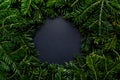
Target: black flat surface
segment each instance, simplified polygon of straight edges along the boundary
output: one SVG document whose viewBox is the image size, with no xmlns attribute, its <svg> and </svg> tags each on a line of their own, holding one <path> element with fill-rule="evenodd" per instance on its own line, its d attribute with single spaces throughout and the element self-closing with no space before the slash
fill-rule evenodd
<svg viewBox="0 0 120 80">
<path fill-rule="evenodd" d="M 55 63 L 60 64 L 64 64 L 64 62 L 67 62 L 72 60 L 74 55 L 80 54 L 81 37 L 79 31 L 78 31 L 74 28 L 73 28 L 72 24 L 71 24 L 60 17 L 59 18 L 55 18 L 54 20 L 47 19 L 44 25 L 40 27 L 40 28 L 36 33 L 35 38 L 34 36 L 34 41 L 36 48 L 39 52 L 40 53 L 39 58 L 41 62 Z"/>
</svg>

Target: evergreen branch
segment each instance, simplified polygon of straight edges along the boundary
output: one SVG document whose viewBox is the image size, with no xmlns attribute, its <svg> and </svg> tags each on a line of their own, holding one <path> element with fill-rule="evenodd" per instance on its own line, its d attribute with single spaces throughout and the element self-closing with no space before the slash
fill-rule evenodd
<svg viewBox="0 0 120 80">
<path fill-rule="evenodd" d="M 19 64 L 19 65 L 23 63 L 21 62 L 24 62 L 27 58 L 28 55 L 26 55 Z"/>
<path fill-rule="evenodd" d="M 2 29 L 8 33 L 10 32 L 4 27 L 8 27 L 5 25 L 1 27 L 0 28 L 1 29 Z"/>
<path fill-rule="evenodd" d="M 0 8 L 6 9 L 9 8 L 11 1 L 10 0 L 6 0 L 0 4 Z"/>
<path fill-rule="evenodd" d="M 117 41 L 116 35 L 113 35 L 111 39 L 109 39 L 107 44 L 105 45 L 105 49 L 110 50 L 111 48 L 111 50 L 115 49 Z"/>
<path fill-rule="evenodd" d="M 25 16 L 28 12 L 30 8 L 32 1 L 33 0 L 22 0 L 21 9 L 21 13 L 22 11 Z"/>
<path fill-rule="evenodd" d="M 17 69 L 16 65 L 9 55 L 7 54 L 6 53 L 6 52 L 2 46 L 0 44 L 0 47 L 4 52 L 1 59 L 3 60 L 6 65 L 7 63 L 8 68 L 9 66 L 16 74 L 16 71 L 19 75 L 19 71 Z M 7 66 L 4 66 L 3 65 L 3 69 L 7 69 L 5 67 Z M 8 69 L 8 71 L 9 71 L 9 70 Z"/>
<path fill-rule="evenodd" d="M 89 78 L 93 80 L 93 79 L 98 80 L 98 79 L 103 80 L 103 77 L 105 80 L 114 79 L 118 79 L 119 75 L 114 75 L 113 72 L 117 73 L 120 65 L 118 57 L 119 55 L 118 51 L 120 50 L 119 47 L 120 42 L 119 37 L 119 26 L 120 28 L 118 16 L 119 18 L 119 7 L 120 9 L 119 3 L 116 2 L 120 0 L 97 0 L 83 1 L 83 3 L 82 0 L 81 1 L 79 5 L 79 0 L 35 0 L 4 0 L 0 1 L 0 2 L 0 14 L 0 36 L 2 33 L 3 38 L 0 38 L 0 78 L 2 80 L 2 78 L 5 74 L 5 78 L 12 80 L 15 79 L 21 79 L 19 80 L 28 79 L 38 79 L 38 78 L 46 80 L 46 76 L 50 79 L 59 79 L 64 80 L 69 73 L 70 76 L 66 79 L 70 80 L 72 74 L 72 79 L 76 79 L 77 80 L 81 79 L 85 80 Z M 34 29 L 36 25 L 29 27 L 25 27 L 30 25 L 30 23 L 28 19 L 32 21 L 31 23 L 33 24 L 37 21 L 41 22 L 46 18 L 48 17 L 61 15 L 65 14 L 63 15 L 69 14 L 69 19 L 75 23 L 75 25 L 80 26 L 79 28 L 86 39 L 88 41 L 84 41 L 85 46 L 86 50 L 84 48 L 85 53 L 93 52 L 94 49 L 96 52 L 96 54 L 102 52 L 101 54 L 105 52 L 107 53 L 106 49 L 105 51 L 101 50 L 101 47 L 98 49 L 98 46 L 105 46 L 106 45 L 103 44 L 108 42 L 107 47 L 110 51 L 108 51 L 110 54 L 115 53 L 116 53 L 117 57 L 116 61 L 113 66 L 109 69 L 109 65 L 112 65 L 113 63 L 107 61 L 108 57 L 104 57 L 97 55 L 88 55 L 86 59 L 86 64 L 82 65 L 80 65 L 80 60 L 75 61 L 74 66 L 71 62 L 72 67 L 70 66 L 62 68 L 58 66 L 60 69 L 54 75 L 53 71 L 49 70 L 47 70 L 51 68 L 56 70 L 56 66 L 54 65 L 47 66 L 46 70 L 46 63 L 45 65 L 37 64 L 36 63 L 34 67 L 34 62 L 37 63 L 37 58 L 33 56 L 35 55 L 34 50 L 32 51 L 33 47 L 35 47 L 32 43 L 31 33 L 29 33 L 36 29 Z M 115 36 L 111 37 L 111 35 L 103 36 L 101 31 L 103 30 L 103 34 L 105 34 L 106 29 L 112 31 L 109 33 L 116 33 Z M 16 75 L 17 70 L 16 63 L 19 65 L 17 65 L 21 71 L 22 77 L 17 74 Z M 18 14 L 19 9 L 15 7 L 17 5 L 21 5 L 21 12 L 23 15 Z M 32 16 L 28 18 L 28 16 L 24 16 L 27 14 L 33 14 L 35 15 L 33 17 Z M 40 11 L 41 15 L 42 19 L 37 17 Z M 35 14 L 34 10 L 38 9 L 38 13 L 36 14 Z M 15 46 L 16 47 L 15 43 L 19 44 L 18 45 L 16 50 Z M 109 18 L 108 14 L 114 16 Z M 64 72 L 62 77 L 62 70 L 65 69 L 63 72 Z M 100 35 L 103 37 L 98 37 L 98 34 Z M 21 30 L 26 32 L 21 33 Z M 20 55 L 18 54 L 22 55 L 22 60 Z M 13 59 L 17 57 L 19 59 Z M 13 74 L 9 73 L 13 71 Z M 41 69 L 43 66 L 44 70 Z M 105 1 L 107 3 L 104 5 Z M 58 10 L 57 12 L 53 10 Z M 86 32 L 86 28 L 87 30 L 89 32 Z M 98 33 L 97 35 L 97 29 L 98 31 L 99 29 Z M 105 59 L 103 59 L 99 58 L 101 57 Z M 66 70 L 69 68 L 71 70 Z M 81 71 L 80 67 L 81 69 L 82 67 L 82 73 Z M 17 16 L 12 16 L 12 15 L 16 15 Z M 101 39 L 101 38 L 105 38 L 106 39 Z M 97 46 L 97 48 L 95 47 L 92 46 L 95 46 Z M 110 23 L 108 19 L 110 19 Z M 89 49 L 91 46 L 93 47 L 91 48 Z M 29 52 L 31 53 L 33 54 L 29 54 Z M 10 72 L 9 70 L 8 68 L 10 68 Z M 1 62 L 2 60 L 4 63 Z M 15 4 L 10 4 L 13 3 Z M 89 27 L 84 27 L 87 26 Z M 97 26 L 99 27 L 94 27 Z M 93 40 L 93 45 L 92 43 Z M 11 55 L 14 54 L 16 55 Z M 100 65 L 103 64 L 102 66 Z M 88 73 L 91 72 L 90 74 Z M 55 76 L 58 75 L 57 77 Z"/>
<path fill-rule="evenodd" d="M 20 38 L 21 42 L 26 45 L 25 46 L 28 50 L 29 48 L 25 42 L 25 41 L 21 36 Z"/>
<path fill-rule="evenodd" d="M 101 1 L 98 1 L 94 3 L 87 8 L 81 13 L 80 17 L 84 15 L 89 9 L 99 4 Z"/>
<path fill-rule="evenodd" d="M 4 22 L 8 19 L 16 16 L 18 15 L 15 14 L 7 16 L 4 20 L 3 18 L 2 26 L 4 26 Z"/>
<path fill-rule="evenodd" d="M 112 7 L 109 3 L 109 1 L 105 1 L 106 3 L 106 5 L 109 9 L 110 7 L 111 13 L 115 13 L 113 14 L 117 13 L 120 14 L 120 10 L 118 10 Z"/>
<path fill-rule="evenodd" d="M 98 20 L 94 21 L 90 26 L 89 24 L 89 28 L 90 28 L 98 22 Z"/>
<path fill-rule="evenodd" d="M 93 62 L 92 58 L 90 59 L 92 63 L 92 69 L 94 73 L 95 77 L 96 80 L 97 80 L 97 74 L 95 68 L 93 64 Z"/>
<path fill-rule="evenodd" d="M 27 30 L 26 33 L 30 32 L 34 27 L 33 25 L 32 27 L 29 27 L 31 28 Z"/>
<path fill-rule="evenodd" d="M 16 74 L 15 73 L 13 74 L 7 78 L 8 80 L 15 76 Z"/>
<path fill-rule="evenodd" d="M 92 56 L 95 56 L 93 54 L 88 56 L 87 57 L 86 59 L 88 67 L 92 70 L 95 76 L 95 80 L 97 80 L 97 75 L 94 64 Z"/>
<path fill-rule="evenodd" d="M 117 51 L 113 49 L 113 51 L 118 57 L 120 60 L 120 55 Z"/>
<path fill-rule="evenodd" d="M 103 55 L 105 62 L 105 71 L 108 72 L 108 68 L 107 61 L 104 55 Z"/>
<path fill-rule="evenodd" d="M 14 26 L 22 24 L 23 23 L 17 22 L 19 23 L 14 23 L 10 24 L 10 29 L 13 25 Z"/>
<path fill-rule="evenodd" d="M 1 27 L 0 28 L 1 29 L 2 29 L 6 32 L 12 34 L 5 28 L 8 26 L 5 25 Z"/>
<path fill-rule="evenodd" d="M 106 78 L 113 70 L 114 72 L 114 68 L 115 70 L 119 65 L 120 67 L 120 63 L 117 64 L 107 72 L 103 79 L 104 80 L 106 80 Z"/>
<path fill-rule="evenodd" d="M 60 0 L 48 0 L 46 4 L 47 7 L 51 7 L 56 3 L 58 3 L 56 2 Z"/>
<path fill-rule="evenodd" d="M 7 80 L 6 75 L 5 76 L 4 72 L 1 71 L 0 74 L 0 79 L 3 80 Z"/>
<path fill-rule="evenodd" d="M 76 0 L 76 2 L 75 0 L 71 6 L 72 7 L 80 0 Z"/>
<path fill-rule="evenodd" d="M 1 42 L 0 43 L 4 44 L 5 43 L 10 41 L 3 41 Z"/>
<path fill-rule="evenodd" d="M 115 34 L 112 38 L 112 39 L 109 46 L 108 45 L 108 49 L 112 48 L 114 44 L 115 42 L 116 44 L 116 36 Z M 115 47 L 115 46 L 114 45 L 114 47 Z"/>
<path fill-rule="evenodd" d="M 2 29 L 6 27 L 7 27 L 7 26 L 3 24 L 1 28 L 0 26 L 0 29 Z"/>
<path fill-rule="evenodd" d="M 28 7 L 26 8 L 26 12 L 23 12 L 26 14 L 28 11 L 30 7 L 32 0 L 30 0 Z"/>
<path fill-rule="evenodd" d="M 103 3 L 104 5 L 104 0 L 102 0 L 100 10 L 99 19 L 99 23 L 98 21 L 99 25 L 99 35 L 101 35 L 101 29 L 102 25 L 101 27 L 102 17 L 103 5 L 104 7 Z"/>
<path fill-rule="evenodd" d="M 23 46 L 21 46 L 21 47 L 14 51 L 9 54 L 14 54 L 18 52 L 19 50 L 23 49 Z"/>
</svg>

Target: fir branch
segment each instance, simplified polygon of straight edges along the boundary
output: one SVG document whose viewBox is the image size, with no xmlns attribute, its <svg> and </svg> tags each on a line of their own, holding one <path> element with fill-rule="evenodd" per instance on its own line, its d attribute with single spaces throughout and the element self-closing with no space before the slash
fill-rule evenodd
<svg viewBox="0 0 120 80">
<path fill-rule="evenodd" d="M 118 59 L 120 59 L 120 55 L 114 48 L 113 51 L 118 57 Z"/>
<path fill-rule="evenodd" d="M 74 4 L 71 4 L 71 8 L 72 7 L 80 0 L 77 0 L 72 3 Z"/>
<path fill-rule="evenodd" d="M 10 7 L 11 1 L 12 0 L 6 0 L 0 4 L 0 9 L 8 9 Z"/>
<path fill-rule="evenodd" d="M 95 80 L 98 80 L 97 75 L 97 73 L 95 69 L 94 62 L 92 57 L 93 55 L 89 56 L 86 57 L 86 62 L 89 68 L 93 71 L 95 78 Z"/>
<path fill-rule="evenodd" d="M 27 13 L 30 14 L 27 12 L 31 11 L 29 10 L 32 2 L 32 0 L 22 0 L 21 9 L 21 13 L 22 11 L 23 15 L 26 15 Z"/>
<path fill-rule="evenodd" d="M 4 63 L 5 65 L 6 63 L 6 66 L 2 64 L 1 65 L 3 66 L 2 69 L 6 69 L 6 71 L 11 71 L 9 70 L 12 69 L 14 71 L 12 72 L 19 74 L 19 70 L 17 69 L 16 65 L 9 55 L 6 54 L 6 52 L 2 46 L 0 44 L 0 48 L 5 52 L 3 53 L 2 54 L 2 58 L 1 59 Z M 9 66 L 7 67 L 10 68 L 11 69 L 8 69 L 5 67 Z"/>
<path fill-rule="evenodd" d="M 90 11 L 88 10 L 95 6 L 99 4 L 101 2 L 99 1 L 98 1 L 92 4 L 88 7 L 81 13 L 79 17 L 83 16 L 87 11 Z"/>
<path fill-rule="evenodd" d="M 99 35 L 101 35 L 101 29 L 102 25 L 101 27 L 102 18 L 102 13 L 104 4 L 103 6 L 104 2 L 104 0 L 101 0 L 101 4 L 99 17 Z"/>
<path fill-rule="evenodd" d="M 99 20 L 95 20 L 92 24 L 89 25 L 89 28 L 93 27 L 98 21 Z"/>
<path fill-rule="evenodd" d="M 11 80 L 18 79 L 19 77 L 20 80 L 27 79 L 42 79 L 46 80 L 47 78 L 51 79 L 52 78 L 58 80 L 56 79 L 60 79 L 62 80 L 66 79 L 66 74 L 68 80 L 73 79 L 79 80 L 80 78 L 84 80 L 90 78 L 91 80 L 96 79 L 101 79 L 99 80 L 107 79 L 105 80 L 114 79 L 118 79 L 119 76 L 113 74 L 116 73 L 120 70 L 119 65 L 120 65 L 119 52 L 120 45 L 119 32 L 119 23 L 120 21 L 118 17 L 119 17 L 120 11 L 119 0 L 97 0 L 93 1 L 93 0 L 88 1 L 70 0 L 47 0 L 45 3 L 45 0 L 12 0 L 4 0 L 2 1 L 4 2 L 0 1 L 0 54 L 0 66 L 0 79 L 6 79 L 6 78 Z M 66 17 L 64 18 L 69 20 L 73 23 L 78 26 L 83 35 L 86 40 L 86 41 L 83 42 L 82 52 L 85 53 L 93 52 L 96 54 L 92 55 L 85 56 L 86 60 L 83 61 L 84 62 L 86 61 L 86 64 L 80 64 L 81 61 L 77 59 L 77 61 L 68 63 L 65 67 L 58 66 L 54 65 L 39 64 L 39 59 L 38 61 L 36 57 L 34 57 L 37 52 L 34 53 L 34 49 L 32 49 L 36 47 L 33 44 L 30 31 L 31 32 L 37 29 L 33 26 L 37 26 L 35 22 L 40 22 L 40 24 L 48 17 L 54 17 L 62 15 L 64 15 L 68 14 L 68 18 Z M 116 52 L 117 57 L 115 57 L 116 61 L 117 62 L 113 62 L 111 58 L 107 58 L 109 57 Z M 109 51 L 110 55 L 106 57 L 106 55 L 104 56 L 94 55 L 97 54 L 107 54 Z M 22 76 L 21 76 L 17 73 L 18 67 Z M 9 71 L 10 68 L 14 73 L 13 74 L 13 76 Z M 117 33 L 113 36 L 109 35 L 108 34 L 112 34 L 110 33 Z M 106 28 L 108 31 L 107 36 L 106 38 Z M 15 8 L 12 7 L 16 5 L 21 8 L 13 7 Z M 54 70 L 57 70 L 56 73 L 53 74 Z M 20 14 L 19 9 L 21 10 L 22 15 Z M 37 9 L 37 13 L 35 15 L 35 13 Z M 98 35 L 102 35 L 99 38 Z M 107 49 L 103 49 L 104 46 Z M 36 25 L 31 25 L 31 23 Z M 29 15 L 30 17 L 27 16 Z M 32 27 L 27 27 L 30 26 Z M 1 37 L 2 34 L 2 39 Z M 108 49 L 110 50 L 105 50 Z M 110 66 L 113 65 L 112 67 Z"/>
<path fill-rule="evenodd" d="M 114 72 L 115 69 L 120 67 L 120 62 L 116 64 L 115 63 L 114 67 L 113 67 L 108 71 L 106 73 L 103 79 L 104 80 L 106 80 L 107 76 L 111 73 Z"/>
<path fill-rule="evenodd" d="M 5 43 L 10 41 L 3 41 L 1 42 L 0 43 L 4 44 Z"/>
<path fill-rule="evenodd" d="M 24 61 L 25 63 L 26 58 L 27 60 L 28 55 L 26 55 L 21 61 L 19 64 L 19 67 Z"/>
<path fill-rule="evenodd" d="M 24 46 L 21 46 L 21 47 L 10 53 L 10 54 L 14 54 L 18 52 L 20 50 L 24 48 Z"/>
<path fill-rule="evenodd" d="M 10 15 L 3 19 L 2 26 L 4 26 L 4 22 L 8 19 L 13 18 L 11 17 L 16 17 L 16 14 L 12 14 L 14 15 Z"/>
</svg>

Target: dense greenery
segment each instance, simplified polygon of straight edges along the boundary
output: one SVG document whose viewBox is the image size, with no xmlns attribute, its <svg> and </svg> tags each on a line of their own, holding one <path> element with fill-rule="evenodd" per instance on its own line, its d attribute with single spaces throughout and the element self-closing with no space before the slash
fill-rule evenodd
<svg viewBox="0 0 120 80">
<path fill-rule="evenodd" d="M 120 32 L 120 0 L 0 0 L 0 80 L 119 80 L 120 78 L 120 53 L 119 55 L 120 49 L 120 36 L 119 38 Z M 36 53 L 35 47 L 33 43 L 32 38 L 34 35 L 35 30 L 37 29 L 39 25 L 43 24 L 45 19 L 49 17 L 50 18 L 54 18 L 58 16 L 62 16 L 67 20 L 68 20 L 73 23 L 76 27 L 81 33 L 84 38 L 82 46 L 82 52 L 83 56 L 79 56 L 74 59 L 74 60 L 64 65 L 52 64 L 48 65 L 47 63 L 42 63 L 37 60 L 37 51 Z"/>
</svg>

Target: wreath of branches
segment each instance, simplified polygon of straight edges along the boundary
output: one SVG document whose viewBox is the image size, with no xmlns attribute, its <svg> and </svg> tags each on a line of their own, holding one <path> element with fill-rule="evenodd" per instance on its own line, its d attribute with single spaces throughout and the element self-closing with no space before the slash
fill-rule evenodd
<svg viewBox="0 0 120 80">
<path fill-rule="evenodd" d="M 88 55 L 86 63 L 85 61 L 84 61 L 89 69 L 88 73 L 85 72 L 81 66 L 81 72 L 83 73 L 77 73 L 73 71 L 73 75 L 72 79 L 76 80 L 77 78 L 78 80 L 77 74 L 81 74 L 80 76 L 81 80 L 89 78 L 97 80 L 100 79 L 105 79 L 103 80 L 109 79 L 111 75 L 114 76 L 113 74 L 115 70 L 118 70 L 119 63 L 118 63 L 120 59 L 119 53 L 120 49 L 120 36 L 119 38 L 120 30 L 120 1 L 118 0 L 0 0 L 0 79 L 3 80 L 20 80 L 15 78 L 19 77 L 22 80 L 29 78 L 31 80 L 48 80 L 44 77 L 47 75 L 52 77 L 48 77 L 53 80 L 53 77 L 56 79 L 54 71 L 52 74 L 48 74 L 48 72 L 51 72 L 55 70 L 51 70 L 59 67 L 55 65 L 51 65 L 47 67 L 51 69 L 47 71 L 45 69 L 38 67 L 41 66 L 41 65 L 37 59 L 36 60 L 37 53 L 34 47 L 34 45 L 32 39 L 34 33 L 38 26 L 44 23 L 44 20 L 49 17 L 54 18 L 58 16 L 62 16 L 65 18 L 64 19 L 68 20 L 73 23 L 76 27 L 81 32 L 84 37 L 84 40 L 82 46 L 82 50 L 83 54 L 95 53 L 91 55 Z M 104 62 L 103 60 L 105 60 L 105 67 L 106 72 L 104 72 L 102 77 L 100 77 L 99 70 L 97 74 L 97 68 L 102 69 L 100 68 L 99 68 L 97 64 L 100 63 Z M 58 76 L 56 73 L 56 76 L 61 80 L 65 80 L 67 75 L 70 73 L 64 72 L 64 67 L 60 67 L 61 71 Z M 66 63 L 66 67 L 69 69 L 66 71 L 70 72 L 69 67 L 74 68 L 78 64 L 79 66 L 79 61 L 75 60 L 78 62 L 67 64 Z M 105 56 L 102 55 L 108 55 L 113 58 L 117 56 L 117 60 L 115 63 L 110 60 L 106 60 Z M 110 64 L 114 64 L 115 65 L 109 68 L 108 69 L 109 62 L 113 62 Z M 98 62 L 93 58 L 100 59 Z M 59 76 L 60 74 L 61 73 L 67 74 Z M 67 79 L 71 80 L 69 75 Z M 119 77 L 117 76 L 113 78 L 117 79 Z M 97 62 L 95 66 L 94 62 Z M 108 79 L 108 77 L 109 73 L 110 75 Z M 43 70 L 40 72 L 38 71 Z M 92 72 L 93 74 L 89 73 Z M 74 69 L 77 70 L 77 68 Z M 63 76 L 65 77 L 60 77 Z"/>
</svg>

